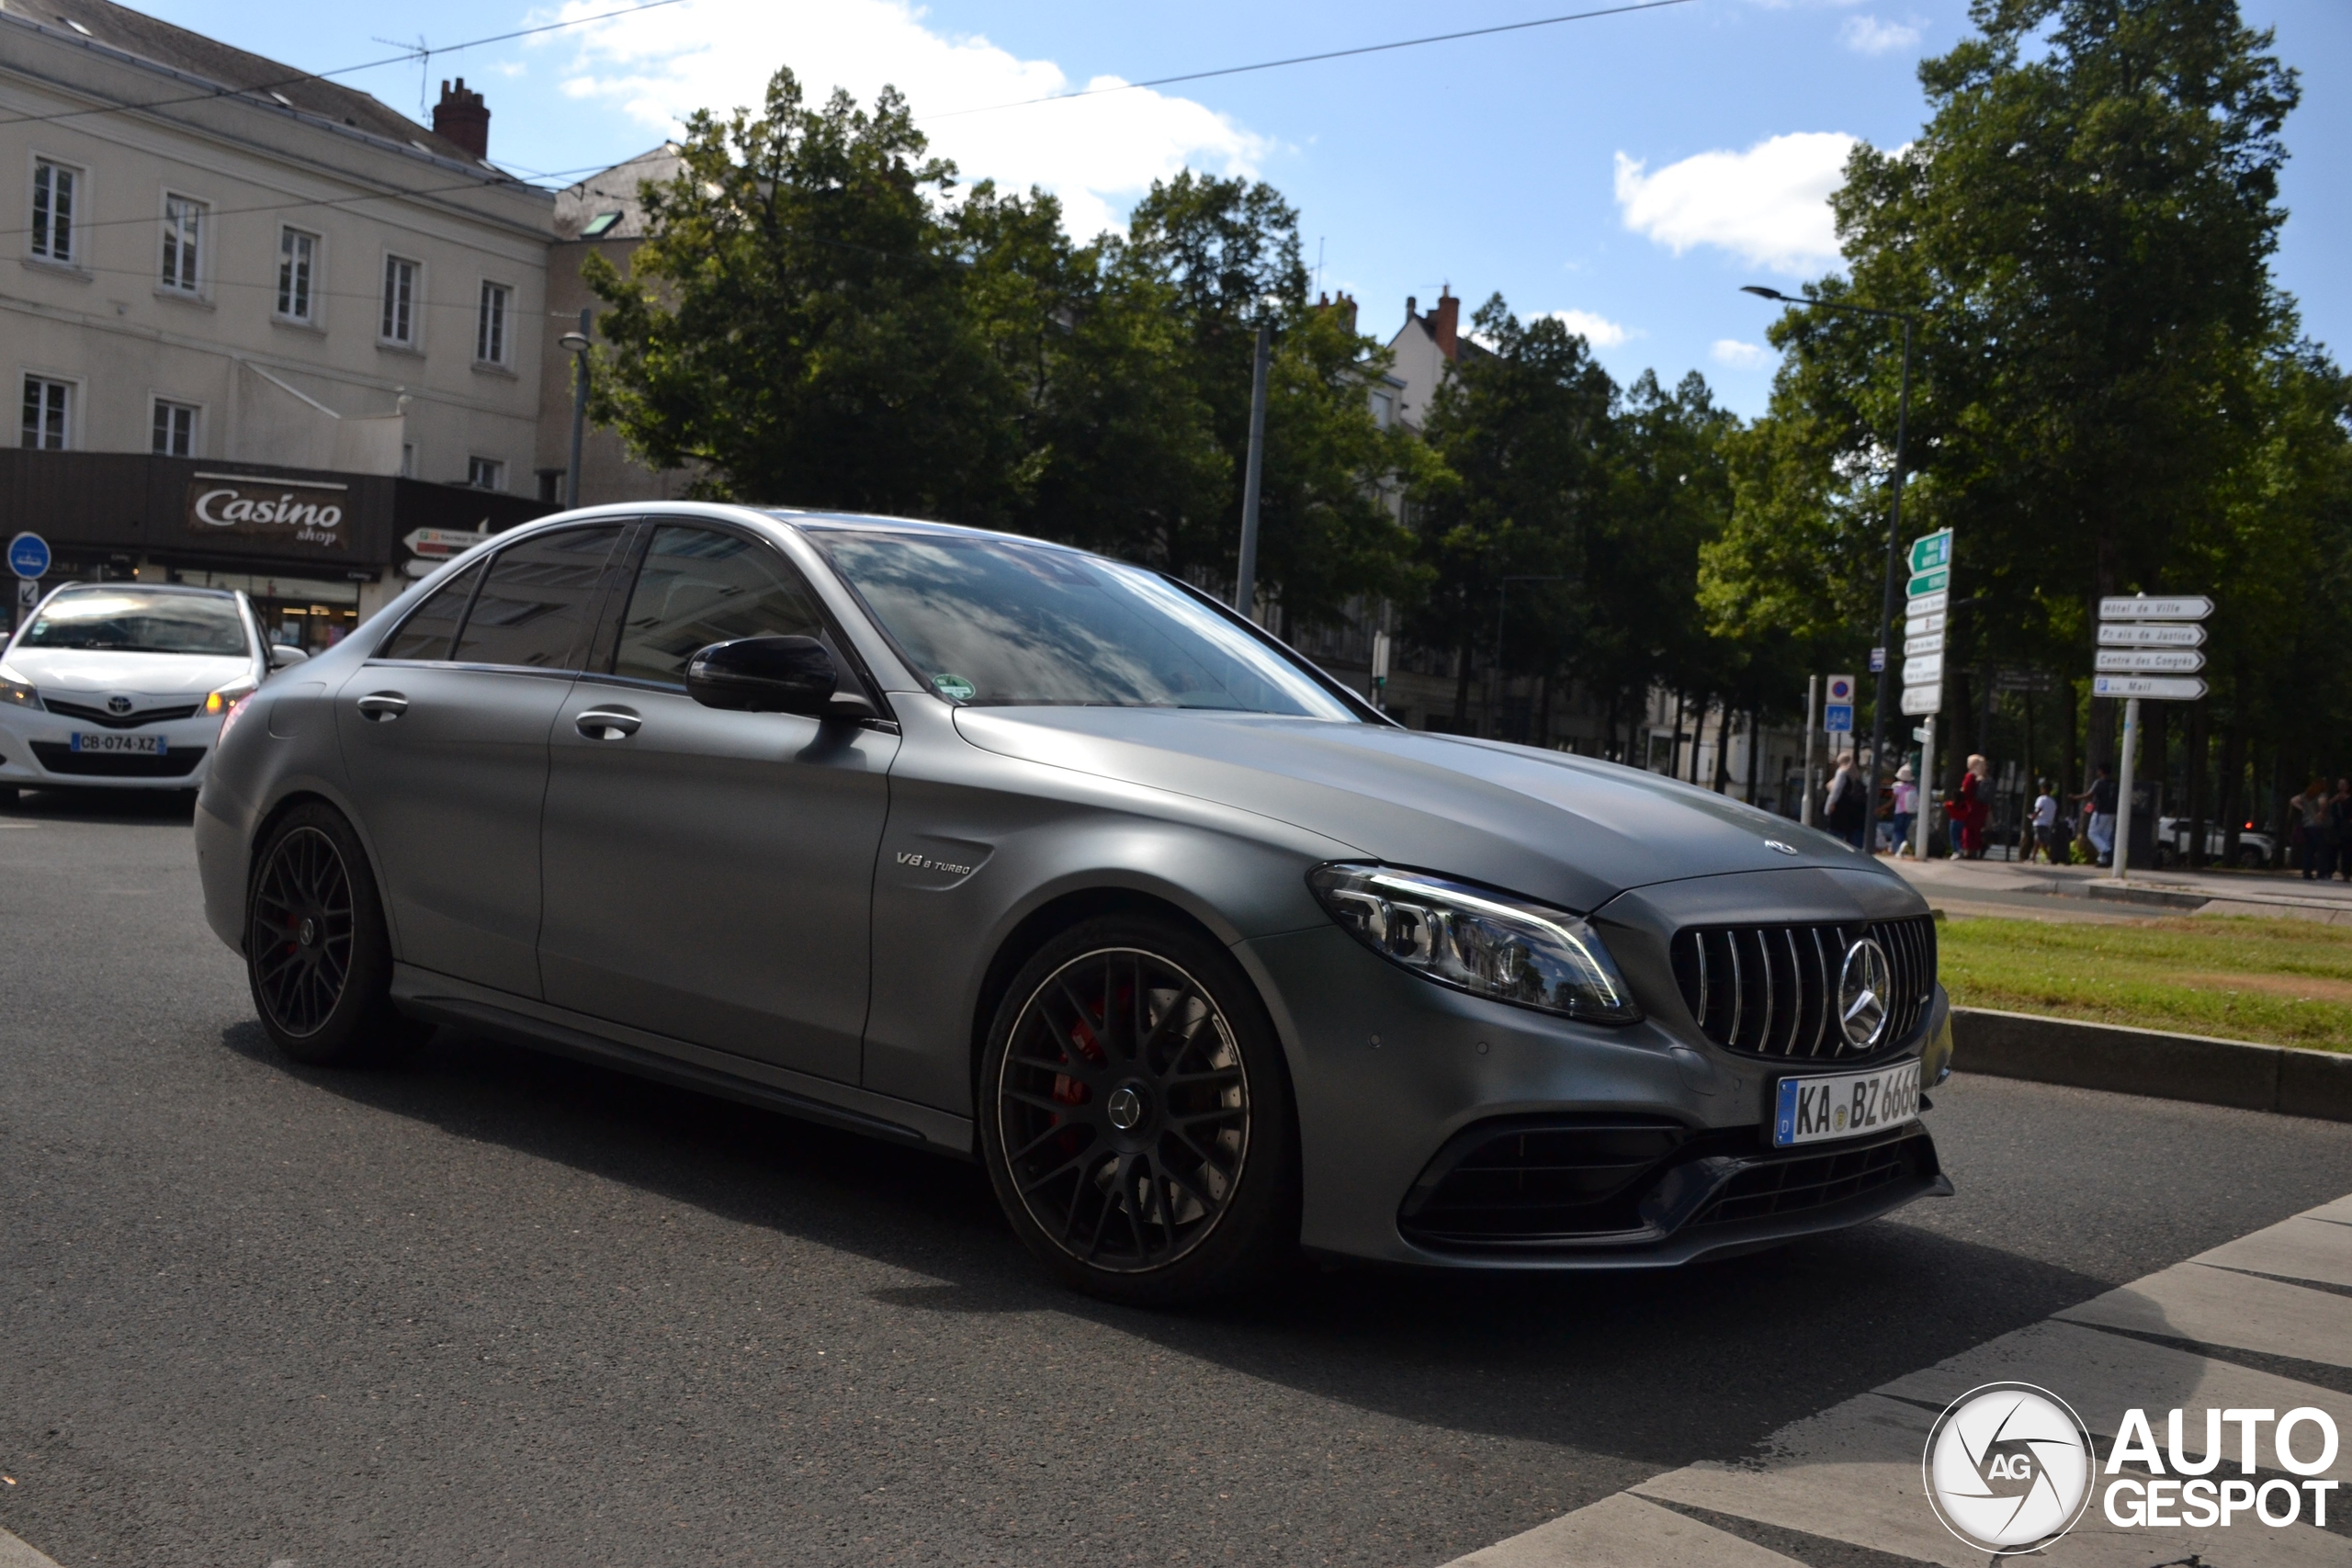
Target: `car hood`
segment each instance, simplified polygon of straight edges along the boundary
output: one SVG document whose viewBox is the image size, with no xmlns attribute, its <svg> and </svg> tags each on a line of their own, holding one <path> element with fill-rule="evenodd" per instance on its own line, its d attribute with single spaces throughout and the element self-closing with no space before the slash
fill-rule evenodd
<svg viewBox="0 0 2352 1568">
<path fill-rule="evenodd" d="M 1591 910 L 1627 888 L 1690 877 L 1814 866 L 1901 879 L 1837 840 L 1716 794 L 1622 765 L 1533 748 L 1361 724 L 1158 708 L 958 708 L 955 723 L 966 741 L 996 753 L 1169 790 L 1286 822 L 1347 843 L 1374 860 L 1461 876 L 1578 910 Z"/>
<path fill-rule="evenodd" d="M 152 695 L 202 694 L 252 675 L 253 660 L 247 656 L 213 656 L 20 648 L 6 654 L 6 665 L 39 689 L 56 692 L 124 693 Z"/>
</svg>

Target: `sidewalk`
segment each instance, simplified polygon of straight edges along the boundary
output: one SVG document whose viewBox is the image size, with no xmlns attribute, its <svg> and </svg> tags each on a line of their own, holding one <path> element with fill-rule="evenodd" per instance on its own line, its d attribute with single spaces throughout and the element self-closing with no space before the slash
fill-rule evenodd
<svg viewBox="0 0 2352 1568">
<path fill-rule="evenodd" d="M 1966 913 L 2032 914 L 2064 919 L 2147 919 L 2167 914 L 2243 915 L 2310 919 L 2328 923 L 2352 925 L 2352 883 L 2306 881 L 2294 872 L 2199 870 L 2135 870 L 2120 885 L 2107 869 L 1990 861 L 1881 859 L 1940 907 L 1967 906 Z"/>
</svg>

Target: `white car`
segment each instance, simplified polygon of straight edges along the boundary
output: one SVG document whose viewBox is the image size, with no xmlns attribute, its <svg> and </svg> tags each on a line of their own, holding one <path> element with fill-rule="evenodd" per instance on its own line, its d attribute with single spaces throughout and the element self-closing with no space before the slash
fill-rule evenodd
<svg viewBox="0 0 2352 1568">
<path fill-rule="evenodd" d="M 2184 862 L 2190 839 L 2190 824 L 2186 818 L 2165 817 L 2159 819 L 2155 838 L 2155 858 L 2160 868 Z M 2259 869 L 2271 864 L 2277 843 L 2271 835 L 2249 829 L 2241 831 L 2235 864 L 2244 869 Z M 2205 862 L 2216 865 L 2222 863 L 2226 843 L 2224 826 L 2208 821 L 2206 831 Z"/>
<path fill-rule="evenodd" d="M 70 584 L 48 594 L 0 651 L 0 800 L 13 800 L 19 789 L 54 787 L 192 791 L 200 785 L 225 716 L 274 671 L 307 657 L 299 649 L 269 644 L 244 593 L 222 590 L 127 583 Z"/>
</svg>

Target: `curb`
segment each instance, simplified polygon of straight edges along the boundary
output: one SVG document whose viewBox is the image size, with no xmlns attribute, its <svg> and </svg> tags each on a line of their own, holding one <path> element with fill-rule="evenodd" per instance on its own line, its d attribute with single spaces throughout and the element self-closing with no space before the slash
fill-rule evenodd
<svg viewBox="0 0 2352 1568">
<path fill-rule="evenodd" d="M 2261 1044 L 1988 1010 L 1953 1008 L 1954 1070 L 2339 1122 L 2352 1122 L 2352 1054 Z"/>
</svg>

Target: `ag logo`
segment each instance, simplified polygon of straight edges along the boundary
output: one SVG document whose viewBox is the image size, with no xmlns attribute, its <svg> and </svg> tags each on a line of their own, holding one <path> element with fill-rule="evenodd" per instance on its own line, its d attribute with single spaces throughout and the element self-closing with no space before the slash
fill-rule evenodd
<svg viewBox="0 0 2352 1568">
<path fill-rule="evenodd" d="M 1890 1014 L 1889 995 L 1892 988 L 1891 966 L 1884 951 L 1872 938 L 1864 937 L 1849 948 L 1841 966 L 1837 1000 L 1842 1032 L 1849 1042 L 1858 1049 L 1867 1050 L 1880 1043 Z"/>
<path fill-rule="evenodd" d="M 2050 1392 L 2030 1384 L 2001 1382 L 1970 1391 L 1946 1409 L 1930 1432 L 1922 1461 L 1926 1491 L 1940 1522 L 1965 1544 L 1998 1556 L 2032 1551 L 2060 1538 L 2078 1521 L 2089 1500 L 2095 1457 L 2087 1430 L 2070 1407 Z"/>
</svg>

